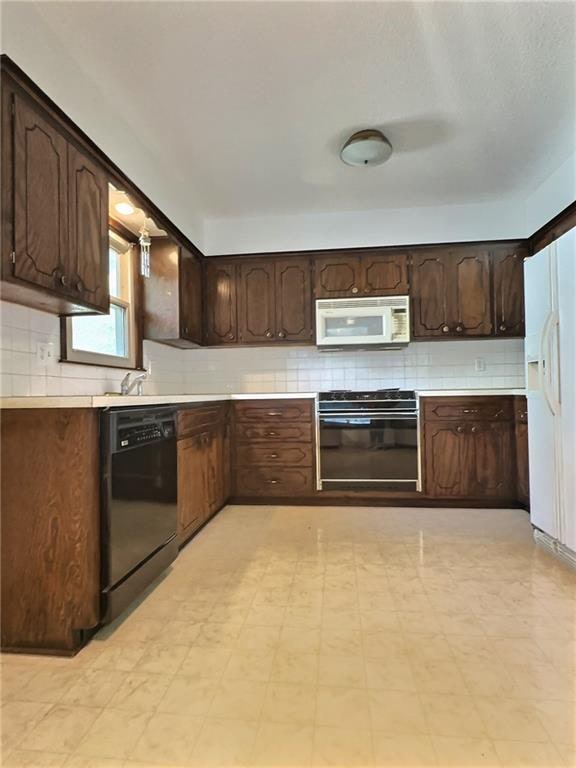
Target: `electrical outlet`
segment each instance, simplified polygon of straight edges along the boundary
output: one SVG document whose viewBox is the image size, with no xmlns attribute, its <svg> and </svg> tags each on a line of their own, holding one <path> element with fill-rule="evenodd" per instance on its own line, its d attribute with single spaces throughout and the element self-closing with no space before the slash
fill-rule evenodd
<svg viewBox="0 0 576 768">
<path fill-rule="evenodd" d="M 43 364 L 47 363 L 55 358 L 54 344 L 51 342 L 37 342 L 36 347 L 36 359 L 38 363 Z"/>
<path fill-rule="evenodd" d="M 478 372 L 485 372 L 486 370 L 486 362 L 484 358 L 476 358 L 474 362 L 475 362 L 475 371 Z"/>
</svg>

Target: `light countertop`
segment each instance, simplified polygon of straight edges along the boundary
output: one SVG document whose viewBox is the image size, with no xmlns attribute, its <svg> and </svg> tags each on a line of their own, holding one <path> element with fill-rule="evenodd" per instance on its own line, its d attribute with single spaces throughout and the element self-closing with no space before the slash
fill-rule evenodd
<svg viewBox="0 0 576 768">
<path fill-rule="evenodd" d="M 10 397 L 0 398 L 0 409 L 32 409 L 55 408 L 97 408 L 201 403 L 218 401 L 264 399 L 290 399 L 315 398 L 317 393 L 302 393 L 270 393 L 210 394 L 120 396 L 122 395 L 74 396 L 44 396 Z"/>
</svg>

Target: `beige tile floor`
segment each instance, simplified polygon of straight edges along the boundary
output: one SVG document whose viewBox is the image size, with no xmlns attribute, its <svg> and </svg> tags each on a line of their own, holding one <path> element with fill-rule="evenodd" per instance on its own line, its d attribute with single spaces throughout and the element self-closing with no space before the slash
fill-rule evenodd
<svg viewBox="0 0 576 768">
<path fill-rule="evenodd" d="M 105 630 L 73 660 L 4 655 L 2 671 L 4 766 L 90 768 L 257 766 L 270 768 L 401 766 L 483 766 L 548 767 L 575 765 L 575 574 L 533 544 L 527 514 L 517 510 L 480 510 L 246 507 L 228 507 L 184 550 L 172 569 L 124 620 Z"/>
</svg>

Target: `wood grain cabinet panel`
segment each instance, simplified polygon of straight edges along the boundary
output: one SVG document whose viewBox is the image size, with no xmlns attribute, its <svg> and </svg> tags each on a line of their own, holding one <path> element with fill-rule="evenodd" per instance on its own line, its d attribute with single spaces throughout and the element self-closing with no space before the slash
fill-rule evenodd
<svg viewBox="0 0 576 768">
<path fill-rule="evenodd" d="M 434 252 L 419 252 L 413 255 L 411 273 L 412 335 L 416 338 L 421 338 L 450 335 L 452 326 L 450 294 L 449 290 L 450 274 L 449 265 L 446 259 Z"/>
<path fill-rule="evenodd" d="M 237 281 L 237 263 L 227 262 L 219 259 L 211 261 L 206 259 L 204 276 L 205 292 L 204 317 L 205 321 L 204 336 L 206 345 L 217 345 L 238 344 Z"/>
<path fill-rule="evenodd" d="M 512 401 L 510 397 L 484 396 L 476 396 L 472 397 L 455 397 L 423 398 L 423 416 L 426 421 L 440 420 L 438 421 L 455 420 L 460 422 L 469 421 L 492 421 L 496 420 L 505 421 L 511 420 L 513 415 Z"/>
<path fill-rule="evenodd" d="M 269 444 L 265 445 L 258 443 L 253 444 L 239 445 L 236 450 L 236 462 L 238 466 L 313 466 L 313 454 L 311 444 L 292 444 L 286 445 L 278 444 Z"/>
<path fill-rule="evenodd" d="M 309 259 L 292 258 L 275 262 L 275 305 L 276 309 L 275 330 L 275 339 L 290 342 L 311 342 L 313 335 L 312 304 L 312 295 L 310 265 Z"/>
<path fill-rule="evenodd" d="M 319 257 L 314 259 L 315 288 L 314 293 L 316 298 L 343 298 L 360 294 L 361 288 L 361 273 L 360 258 L 356 256 L 331 256 L 327 257 Z"/>
<path fill-rule="evenodd" d="M 68 142 L 45 118 L 39 110 L 34 108 L 17 94 L 13 95 L 14 193 L 14 276 L 36 286 L 61 291 L 61 279 L 66 273 L 69 261 L 68 234 Z"/>
<path fill-rule="evenodd" d="M 236 401 L 235 406 L 236 422 L 272 422 L 279 425 L 284 422 L 295 422 L 299 421 L 312 422 L 312 405 L 310 400 L 276 400 L 254 401 Z"/>
<path fill-rule="evenodd" d="M 492 328 L 490 285 L 490 268 L 489 255 L 486 251 L 482 253 L 460 253 L 456 255 L 449 254 L 450 263 L 448 273 L 455 292 L 451 314 L 451 331 L 457 335 L 474 336 L 485 336 L 491 334 Z"/>
<path fill-rule="evenodd" d="M 525 506 L 529 505 L 530 490 L 529 485 L 529 463 L 528 440 L 528 421 L 527 402 L 525 397 L 519 396 L 514 397 L 514 420 L 516 463 L 517 472 L 516 475 L 516 484 L 518 501 Z"/>
<path fill-rule="evenodd" d="M 69 204 L 69 255 L 68 270 L 69 290 L 83 301 L 107 311 L 109 307 L 108 260 L 108 182 L 106 173 L 83 153 L 69 144 L 68 150 Z"/>
<path fill-rule="evenodd" d="M 179 440 L 177 446 L 178 478 L 178 535 L 180 542 L 184 542 L 201 526 L 204 521 L 208 504 L 207 495 L 207 483 L 206 479 L 207 465 L 202 433 Z"/>
<path fill-rule="evenodd" d="M 308 495 L 313 491 L 314 485 L 312 468 L 304 468 L 284 467 L 278 470 L 266 467 L 257 467 L 245 468 L 239 467 L 236 471 L 236 495 L 243 497 L 283 497 L 295 495 Z"/>
<path fill-rule="evenodd" d="M 409 289 L 408 278 L 408 252 L 367 255 L 361 258 L 362 276 L 362 295 L 380 296 L 398 294 L 407 294 Z"/>
<path fill-rule="evenodd" d="M 182 348 L 197 346 L 202 343 L 202 282 L 201 265 L 198 258 L 170 238 L 153 238 L 150 256 L 150 277 L 142 281 L 144 325 L 144 338 Z"/>
<path fill-rule="evenodd" d="M 426 493 L 433 497 L 465 497 L 473 495 L 475 484 L 473 460 L 469 438 L 463 426 L 451 422 L 445 423 L 440 422 L 425 425 L 424 438 Z"/>
<path fill-rule="evenodd" d="M 237 441 L 264 442 L 268 441 L 272 439 L 285 443 L 300 442 L 312 442 L 313 436 L 313 427 L 312 423 L 279 424 L 275 422 L 265 423 L 245 423 L 237 422 L 235 432 Z"/>
<path fill-rule="evenodd" d="M 2 413 L 1 454 L 2 531 L 1 552 L 2 619 L 1 624 L 3 649 L 60 653 L 75 652 L 83 643 L 82 631 L 94 628 L 100 621 L 100 485 L 98 412 L 94 409 L 65 409 L 43 409 L 7 410 Z"/>
<path fill-rule="evenodd" d="M 475 467 L 475 485 L 473 489 L 473 495 L 479 498 L 513 498 L 516 494 L 514 473 L 510 471 L 514 466 L 513 427 L 512 423 L 493 423 L 476 423 L 468 427 L 472 446 L 471 454 Z"/>
<path fill-rule="evenodd" d="M 523 266 L 524 258 L 528 255 L 525 247 L 517 246 L 517 247 L 498 249 L 493 254 L 493 309 L 494 313 L 493 324 L 496 336 L 524 336 L 525 332 L 524 315 L 524 273 Z"/>
<path fill-rule="evenodd" d="M 242 263 L 239 268 L 238 299 L 238 327 L 240 343 L 253 343 L 271 341 L 276 338 L 275 264 L 261 258 L 258 262 L 248 263 Z"/>
</svg>

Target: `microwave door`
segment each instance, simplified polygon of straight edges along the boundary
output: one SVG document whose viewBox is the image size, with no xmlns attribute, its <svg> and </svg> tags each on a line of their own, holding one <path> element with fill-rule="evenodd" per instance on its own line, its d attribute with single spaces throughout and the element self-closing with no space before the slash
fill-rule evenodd
<svg viewBox="0 0 576 768">
<path fill-rule="evenodd" d="M 320 344 L 353 345 L 371 343 L 388 343 L 391 339 L 391 314 L 388 308 L 371 309 L 367 308 L 360 308 L 351 310 L 324 310 L 321 315 L 321 336 L 318 341 Z"/>
</svg>

